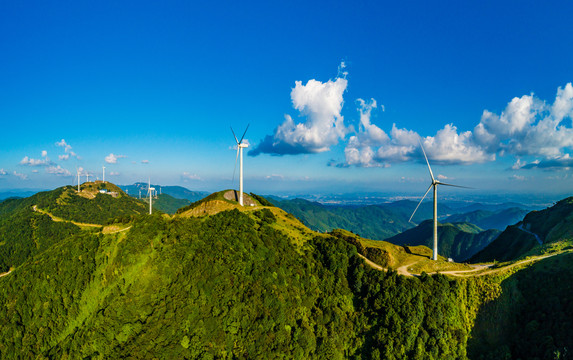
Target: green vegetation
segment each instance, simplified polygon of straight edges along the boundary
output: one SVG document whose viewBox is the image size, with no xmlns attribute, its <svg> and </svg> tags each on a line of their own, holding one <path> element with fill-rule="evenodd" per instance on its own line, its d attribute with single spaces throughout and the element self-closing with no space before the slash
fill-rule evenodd
<svg viewBox="0 0 573 360">
<path fill-rule="evenodd" d="M 498 230 L 488 230 L 484 231 L 475 225 L 466 223 L 438 224 L 439 253 L 447 258 L 451 258 L 457 262 L 465 261 L 493 241 L 500 233 Z M 404 245 L 413 246 L 422 245 L 433 248 L 433 220 L 428 220 L 423 222 L 418 226 L 388 239 L 386 241 L 399 245 Z"/>
<path fill-rule="evenodd" d="M 571 350 L 573 346 L 573 338 L 570 331 L 573 326 L 573 270 L 573 254 L 569 253 L 546 259 L 501 280 L 501 292 L 500 296 L 480 309 L 468 346 L 469 354 L 472 359 L 571 359 Z"/>
<path fill-rule="evenodd" d="M 382 241 L 365 240 L 343 229 L 326 234 L 316 234 L 279 208 L 269 206 L 254 195 L 257 205 L 237 208 L 236 202 L 225 199 L 222 191 L 195 205 L 201 208 L 230 207 L 217 213 L 193 213 L 193 207 L 174 215 L 125 213 L 122 195 L 112 199 L 108 215 L 121 215 L 101 220 L 115 225 L 84 230 L 68 221 L 54 221 L 50 216 L 31 209 L 34 204 L 45 211 L 70 207 L 64 215 L 79 219 L 82 207 L 99 205 L 98 194 L 75 200 L 66 187 L 25 199 L 0 202 L 0 262 L 17 267 L 8 275 L 0 278 L 0 358 L 169 358 L 400 359 L 442 359 L 567 358 L 571 343 L 573 255 L 561 255 L 497 272 L 491 275 L 452 279 L 444 275 L 406 277 L 393 270 L 415 261 L 420 271 L 458 269 L 459 265 L 427 260 L 430 250 L 423 246 L 400 246 Z M 358 253 L 389 269 L 382 272 L 365 263 Z M 564 240 L 546 251 L 560 251 L 572 245 Z M 466 224 L 457 226 L 468 233 L 480 230 Z"/>
<path fill-rule="evenodd" d="M 502 261 L 515 260 L 527 255 L 542 254 L 552 250 L 550 248 L 560 248 L 563 246 L 568 246 L 573 240 L 573 196 L 558 202 L 552 207 L 539 211 L 533 211 L 527 214 L 522 223 L 515 226 L 510 226 L 494 241 L 471 259 L 471 262 Z M 536 234 L 543 243 L 540 245 L 533 234 Z M 564 245 L 556 244 L 552 245 L 553 243 L 568 244 Z"/>
<path fill-rule="evenodd" d="M 336 229 L 345 229 L 366 238 L 382 240 L 397 234 L 414 226 L 407 221 L 415 206 L 415 202 L 407 216 L 402 210 L 398 211 L 381 206 L 376 205 L 360 207 L 344 207 L 326 206 L 318 203 L 300 199 L 281 201 L 273 197 L 272 201 L 275 205 L 292 214 L 302 221 L 306 225 L 313 230 L 321 232 L 327 232 Z"/>
<path fill-rule="evenodd" d="M 471 257 L 470 262 L 474 263 L 496 261 L 509 261 L 519 258 L 523 255 L 536 247 L 538 243 L 534 236 L 531 234 L 519 229 L 516 225 L 509 227 L 502 233 L 490 244 L 482 250 Z"/>
<path fill-rule="evenodd" d="M 178 199 L 166 194 L 161 194 L 153 199 L 153 209 L 161 211 L 165 213 L 172 214 L 176 213 L 178 209 L 188 205 L 192 202 L 186 199 Z M 144 201 L 148 203 L 148 199 L 143 199 Z"/>
</svg>

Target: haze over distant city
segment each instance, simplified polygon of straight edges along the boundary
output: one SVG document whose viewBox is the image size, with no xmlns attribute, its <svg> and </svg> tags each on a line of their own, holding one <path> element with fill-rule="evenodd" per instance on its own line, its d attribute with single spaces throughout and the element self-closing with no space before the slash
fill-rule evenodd
<svg viewBox="0 0 573 360">
<path fill-rule="evenodd" d="M 424 194 L 430 179 L 418 142 L 422 141 L 437 179 L 475 188 L 471 190 L 445 189 L 441 194 L 472 196 L 536 193 L 556 198 L 573 193 L 573 87 L 571 2 L 538 3 L 517 1 L 468 3 L 450 1 L 437 3 L 417 2 L 387 4 L 383 2 L 226 2 L 220 3 L 127 1 L 123 2 L 3 2 L 0 6 L 0 70 L 0 115 L 4 134 L 0 148 L 0 189 L 46 189 L 76 183 L 76 169 L 100 179 L 105 165 L 106 180 L 122 185 L 150 179 L 154 184 L 181 185 L 193 190 L 214 191 L 239 186 L 232 181 L 236 152 L 231 125 L 239 137 L 250 123 L 245 139 L 250 143 L 245 152 L 245 191 L 263 194 L 346 193 Z"/>
</svg>

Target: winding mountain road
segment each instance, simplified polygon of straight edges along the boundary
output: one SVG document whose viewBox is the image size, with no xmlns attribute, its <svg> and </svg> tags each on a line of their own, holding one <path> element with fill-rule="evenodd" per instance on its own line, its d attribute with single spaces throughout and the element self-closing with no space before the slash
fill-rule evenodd
<svg viewBox="0 0 573 360">
<path fill-rule="evenodd" d="M 540 245 L 544 244 L 540 237 L 536 234 L 528 230 L 523 227 L 523 223 L 522 223 L 517 227 L 521 230 L 532 235 L 533 235 Z"/>
<path fill-rule="evenodd" d="M 481 276 L 489 275 L 509 269 L 514 267 L 532 262 L 539 261 L 551 257 L 567 253 L 573 252 L 573 250 L 569 250 L 567 251 L 560 252 L 544 255 L 536 256 L 500 267 L 491 269 L 495 265 L 493 263 L 474 265 L 469 265 L 474 268 L 470 270 L 460 270 L 440 271 L 429 273 L 427 275 L 440 274 L 458 277 Z M 408 268 L 417 263 L 415 262 L 402 266 L 397 269 L 397 272 L 401 275 L 412 277 L 419 277 L 421 274 L 412 273 L 408 271 Z M 383 271 L 387 271 L 389 270 L 373 262 L 361 254 L 357 254 L 370 266 L 375 269 Z"/>
</svg>

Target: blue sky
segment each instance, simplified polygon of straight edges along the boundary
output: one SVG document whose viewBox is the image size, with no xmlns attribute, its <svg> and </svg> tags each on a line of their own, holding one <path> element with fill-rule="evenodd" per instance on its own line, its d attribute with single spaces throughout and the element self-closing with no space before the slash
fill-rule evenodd
<svg viewBox="0 0 573 360">
<path fill-rule="evenodd" d="M 244 2 L 137 1 L 105 2 L 87 1 L 0 3 L 0 116 L 4 134 L 0 148 L 0 188 L 51 188 L 75 182 L 76 167 L 101 178 L 101 168 L 106 165 L 106 180 L 122 184 L 144 181 L 210 191 L 231 187 L 235 155 L 230 125 L 240 134 L 248 124 L 249 155 L 245 154 L 245 190 L 262 193 L 357 192 L 424 193 L 429 178 L 417 141 L 422 140 L 435 172 L 445 181 L 477 188 L 470 193 L 544 192 L 568 196 L 572 193 L 573 103 L 573 27 L 571 2 L 493 1 L 470 3 L 457 1 L 404 3 L 365 1 L 341 2 Z"/>
</svg>

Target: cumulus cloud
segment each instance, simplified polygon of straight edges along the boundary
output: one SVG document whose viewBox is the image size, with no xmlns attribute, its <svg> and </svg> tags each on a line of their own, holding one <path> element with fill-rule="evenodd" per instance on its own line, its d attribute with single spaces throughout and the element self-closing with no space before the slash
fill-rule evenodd
<svg viewBox="0 0 573 360">
<path fill-rule="evenodd" d="M 528 95 L 512 99 L 500 115 L 494 114 L 485 110 L 479 123 L 474 130 L 474 135 L 476 142 L 491 152 L 507 153 L 517 156 L 528 156 L 541 157 L 547 160 L 555 160 L 569 154 L 567 150 L 573 148 L 573 130 L 571 122 L 573 115 L 573 85 L 569 83 L 563 88 L 558 88 L 555 100 L 551 106 L 532 95 Z"/>
<path fill-rule="evenodd" d="M 267 135 L 254 149 L 249 152 L 249 156 L 256 156 L 262 153 L 276 155 L 321 153 L 328 150 L 340 140 L 344 138 L 347 132 L 341 112 L 343 105 L 343 95 L 347 87 L 347 82 L 344 71 L 341 78 L 339 68 L 339 76 L 334 80 L 323 82 L 312 79 L 305 84 L 297 80 L 291 92 L 291 98 L 293 106 L 305 120 L 304 122 L 295 122 L 291 116 L 287 114 L 282 124 L 276 128 L 273 135 Z"/>
<path fill-rule="evenodd" d="M 187 172 L 183 172 L 183 173 L 181 176 L 182 180 L 186 182 L 192 180 L 201 180 L 201 178 L 196 174 L 192 174 Z"/>
<path fill-rule="evenodd" d="M 573 147 L 573 87 L 570 82 L 563 88 L 558 88 L 554 103 L 549 105 L 532 94 L 513 98 L 499 115 L 484 109 L 479 123 L 474 127 L 473 131 L 459 131 L 454 124 L 447 124 L 433 136 L 422 137 L 412 130 L 398 129 L 394 123 L 390 134 L 386 134 L 382 129 L 370 122 L 371 112 L 377 107 L 374 98 L 368 103 L 359 99 L 359 109 L 360 118 L 358 131 L 350 137 L 345 149 L 345 163 L 336 166 L 347 166 L 351 165 L 364 167 L 383 166 L 393 163 L 410 161 L 414 159 L 422 161 L 423 157 L 418 144 L 418 138 L 422 143 L 428 156 L 434 162 L 440 164 L 468 164 L 494 161 L 499 156 L 509 155 L 517 157 L 516 163 L 512 166 L 513 170 L 522 169 L 571 167 L 572 163 L 570 152 Z M 519 157 L 543 158 L 528 163 Z"/>
<path fill-rule="evenodd" d="M 13 175 L 21 179 L 22 180 L 28 180 L 28 176 L 25 174 L 16 172 L 15 170 L 13 173 Z"/>
<path fill-rule="evenodd" d="M 46 152 L 45 150 L 41 152 L 42 158 L 40 159 L 36 159 L 26 156 L 20 161 L 21 166 L 22 165 L 29 166 L 49 166 L 53 165 L 53 163 L 47 156 L 47 150 Z"/>
<path fill-rule="evenodd" d="M 61 167 L 62 166 L 58 165 L 56 166 L 48 166 L 46 169 L 46 173 L 52 174 L 60 176 L 70 176 L 72 175 L 70 171 Z"/>
<path fill-rule="evenodd" d="M 79 159 L 81 158 L 73 151 L 72 150 L 72 146 L 68 144 L 65 140 L 66 139 L 61 139 L 61 141 L 57 142 L 56 141 L 56 146 L 64 148 L 64 150 L 65 154 L 61 155 L 57 155 L 60 160 L 67 160 L 71 157 L 77 157 L 75 158 Z"/>
<path fill-rule="evenodd" d="M 6 175 L 7 173 L 5 169 L 1 168 L 0 169 L 0 175 Z"/>
<path fill-rule="evenodd" d="M 148 164 L 149 162 L 149 160 L 142 160 L 141 163 L 144 164 Z"/>
<path fill-rule="evenodd" d="M 118 176 L 121 174 L 118 172 L 111 171 L 109 174 L 111 176 Z"/>
<path fill-rule="evenodd" d="M 109 155 L 105 157 L 106 164 L 107 163 L 112 164 L 116 164 L 120 158 L 125 158 L 128 156 L 124 155 L 116 155 L 112 153 L 109 154 Z"/>
</svg>

